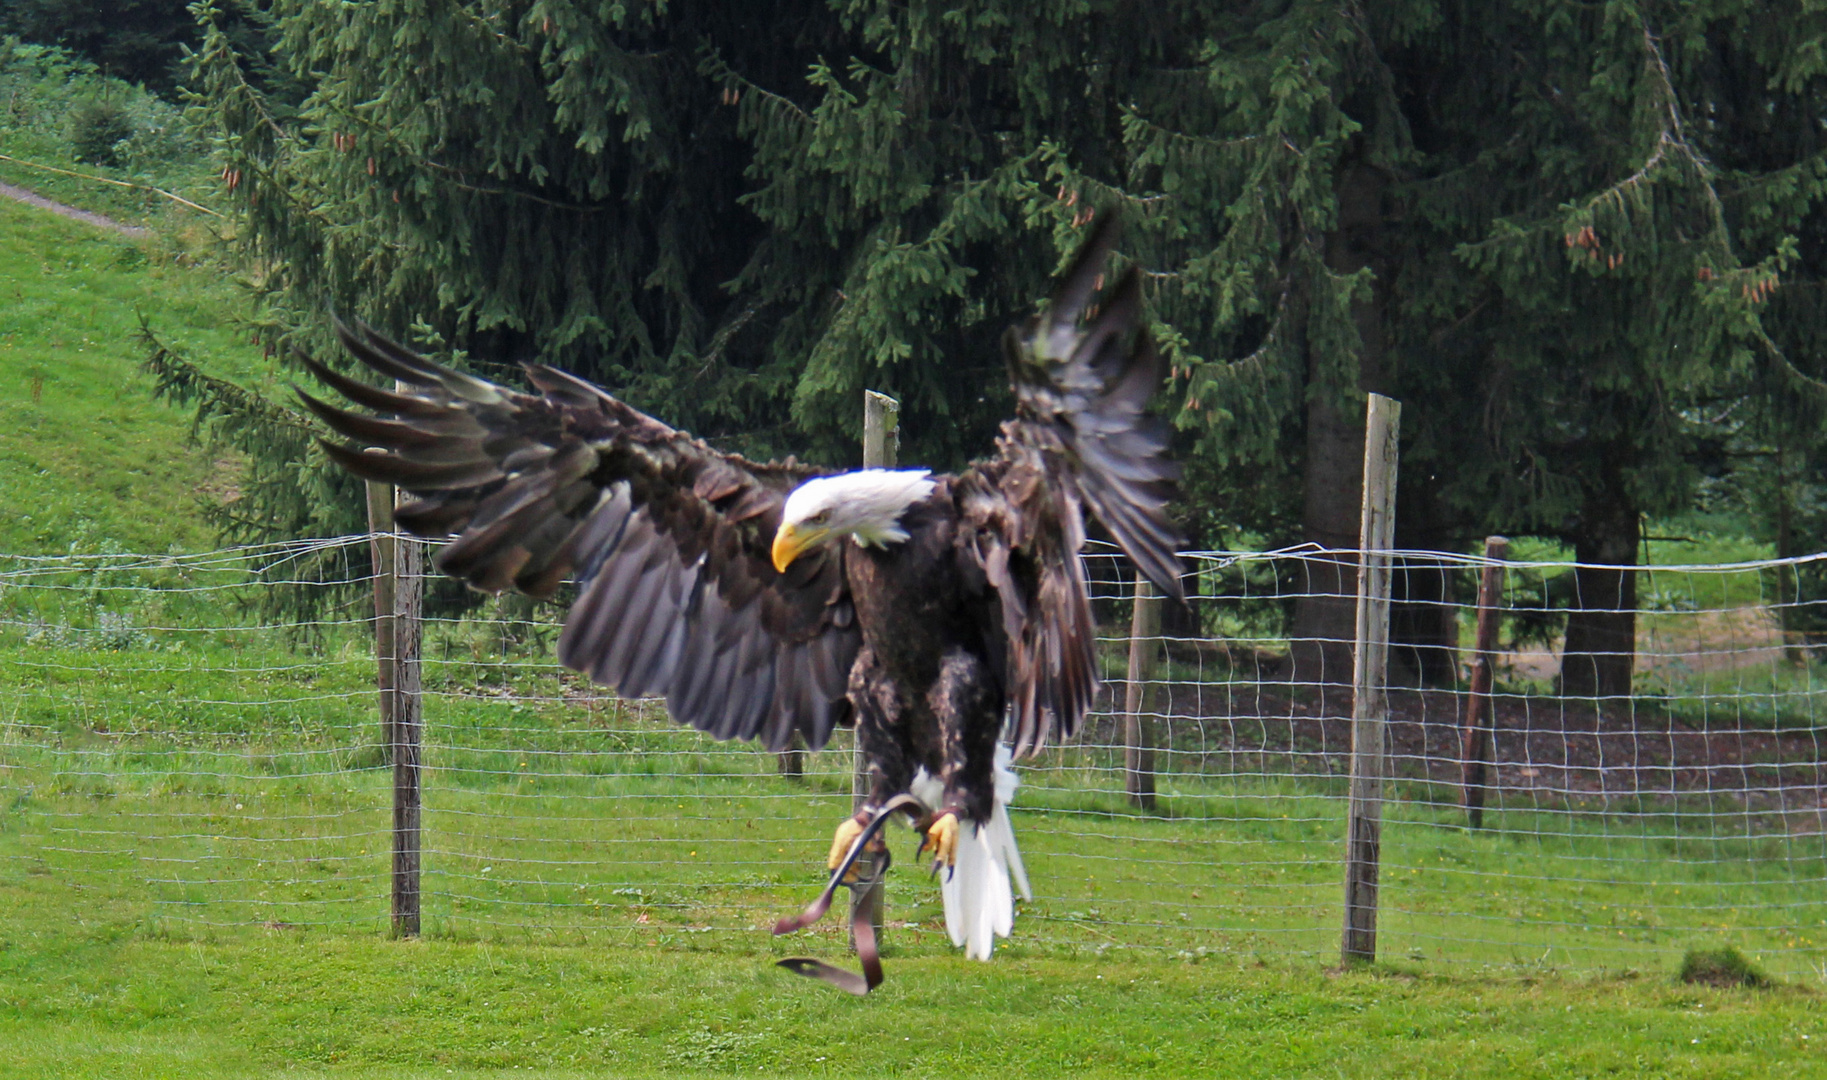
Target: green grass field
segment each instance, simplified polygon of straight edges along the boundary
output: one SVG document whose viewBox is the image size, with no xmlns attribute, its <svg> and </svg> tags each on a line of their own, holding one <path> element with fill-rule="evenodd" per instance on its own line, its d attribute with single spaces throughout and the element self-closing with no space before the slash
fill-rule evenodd
<svg viewBox="0 0 1827 1080">
<path fill-rule="evenodd" d="M 1256 774 L 1178 750 L 1166 754 L 1160 808 L 1146 817 L 1128 810 L 1108 748 L 1056 753 L 1028 775 L 1015 818 L 1038 895 L 993 963 L 965 963 L 944 942 L 935 886 L 906 861 L 891 879 L 886 987 L 860 1002 L 773 968 L 778 956 L 844 954 L 836 921 L 786 940 L 764 929 L 817 891 L 823 844 L 849 804 L 842 747 L 818 757 L 802 782 L 777 777 L 770 755 L 717 746 L 556 676 L 539 641 L 499 655 L 506 628 L 474 620 L 428 632 L 425 938 L 387 937 L 388 772 L 373 742 L 372 675 L 357 598 L 313 630 L 266 626 L 244 599 L 245 568 L 174 560 L 128 570 L 105 558 L 38 575 L 0 569 L 0 1076 L 631 1075 L 1710 1077 L 1827 1075 L 1819 994 L 1827 964 L 1827 854 L 1818 833 L 1779 834 L 1726 804 L 1644 805 L 1573 814 L 1533 804 L 1500 808 L 1477 836 L 1420 788 L 1388 811 L 1380 967 L 1335 971 L 1343 818 L 1336 777 Z M 186 445 L 189 417 L 150 403 L 132 335 L 139 309 L 210 370 L 261 384 L 274 375 L 227 331 L 242 301 L 217 272 L 37 211 L 0 203 L 0 435 L 0 486 L 17 512 L 0 518 L 0 553 L 15 554 L 199 551 L 212 545 L 195 512 L 234 471 Z M 1781 981 L 1773 990 L 1679 985 L 1672 974 L 1687 948 L 1739 946 Z"/>
<path fill-rule="evenodd" d="M 425 940 L 387 940 L 388 772 L 374 743 L 371 662 L 356 610 L 303 636 L 234 602 L 248 587 L 240 564 L 169 558 L 129 569 L 107 557 L 5 566 L 0 661 L 0 1025 L 24 1075 L 240 1074 L 278 1068 L 655 1072 L 964 1074 L 1201 1073 L 1222 1060 L 1227 1075 L 1800 1075 L 1810 1070 L 1827 933 L 1827 856 L 1818 833 L 1788 835 L 1726 799 L 1574 811 L 1529 803 L 1498 807 L 1478 835 L 1423 787 L 1405 787 L 1386 817 L 1379 969 L 1335 973 L 1343 819 L 1338 779 L 1218 765 L 1175 743 L 1153 815 L 1129 810 L 1109 748 L 1057 751 L 1028 773 L 1015 818 L 1038 894 L 991 965 L 960 962 L 944 940 L 935 886 L 905 862 L 891 880 L 887 988 L 860 1004 L 772 968 L 781 955 L 844 956 L 838 923 L 778 941 L 765 928 L 816 892 L 825 837 L 848 807 L 844 747 L 817 756 L 801 782 L 777 777 L 771 755 L 717 745 L 556 673 L 538 633 L 480 619 L 433 622 L 426 635 Z M 1672 974 L 1687 949 L 1736 945 L 1784 983 L 1778 990 L 1715 990 L 1677 985 Z M 993 1069 L 968 1056 L 972 1040 L 999 1047 Z"/>
<path fill-rule="evenodd" d="M 1758 940 L 1743 910 L 1719 911 L 1713 932 L 1668 931 L 1645 897 L 1675 871 L 1645 857 L 1632 880 L 1570 886 L 1534 876 L 1599 855 L 1600 843 L 1569 840 L 1562 860 L 1540 857 L 1537 840 L 1392 823 L 1383 950 L 1397 959 L 1366 971 L 1333 971 L 1337 821 L 1319 798 L 1234 798 L 1206 818 L 1147 821 L 1033 810 L 1016 815 L 1040 898 L 1025 908 L 1014 940 L 988 965 L 959 960 L 941 941 L 932 887 L 905 865 L 891 880 L 886 986 L 859 1002 L 771 967 L 784 954 L 842 955 L 836 926 L 776 941 L 762 927 L 815 892 L 823 831 L 845 806 L 833 773 L 802 787 L 767 775 L 759 755 L 720 754 L 721 778 L 691 759 L 655 770 L 698 775 L 580 779 L 590 762 L 573 754 L 517 776 L 527 749 L 461 754 L 434 748 L 428 785 L 426 937 L 394 942 L 385 936 L 386 777 L 372 764 L 227 740 L 143 743 L 83 756 L 73 739 L 55 751 L 9 749 L 0 849 L 0 1076 L 237 1076 L 281 1072 L 435 1076 L 501 1070 L 553 1075 L 805 1075 L 1631 1076 L 1718 1077 L 1827 1075 L 1818 980 L 1793 977 L 1772 991 L 1678 985 L 1670 971 L 1687 943 Z M 1489 938 L 1522 941 L 1530 918 L 1548 947 L 1467 949 L 1429 937 L 1483 910 Z M 1747 872 L 1714 864 L 1683 885 L 1700 901 L 1731 899 Z M 1562 945 L 1584 942 L 1612 963 L 1577 975 Z M 1402 887 L 1401 874 L 1426 868 L 1430 888 Z M 1038 803 L 1084 801 L 1083 794 L 1034 792 Z M 620 717 L 621 739 L 641 725 Z"/>
<path fill-rule="evenodd" d="M 1822 1071 L 1818 965 L 1824 962 L 1819 842 L 1743 839 L 1744 819 L 1672 807 L 1604 816 L 1506 808 L 1484 834 L 1466 834 L 1450 809 L 1415 800 L 1392 805 L 1386 836 L 1381 967 L 1335 972 L 1341 819 L 1336 786 L 1316 779 L 1167 775 L 1158 813 L 1138 818 L 1123 806 L 1107 752 L 1083 751 L 1030 773 L 1015 816 L 1038 895 L 993 963 L 965 963 L 943 941 L 934 886 L 904 863 L 891 879 L 886 988 L 860 1003 L 771 967 L 783 955 L 843 956 L 837 923 L 785 940 L 764 928 L 816 892 L 824 837 L 846 807 L 842 749 L 816 757 L 805 781 L 778 778 L 767 754 L 713 746 L 643 710 L 591 695 L 523 655 L 473 660 L 457 627 L 441 626 L 428 649 L 425 932 L 417 943 L 387 940 L 388 774 L 373 751 L 367 658 L 354 634 L 333 629 L 303 643 L 250 627 L 187 638 L 179 651 L 138 642 L 114 650 L 0 639 L 7 708 L 0 846 L 0 1031 L 20 1076 L 245 1075 L 280 1070 L 431 1076 L 497 1070 L 616 1075 L 987 1075 L 1786 1076 Z M 1672 972 L 1687 948 L 1737 944 L 1783 980 L 1776 990 L 1720 990 L 1676 984 Z"/>
</svg>

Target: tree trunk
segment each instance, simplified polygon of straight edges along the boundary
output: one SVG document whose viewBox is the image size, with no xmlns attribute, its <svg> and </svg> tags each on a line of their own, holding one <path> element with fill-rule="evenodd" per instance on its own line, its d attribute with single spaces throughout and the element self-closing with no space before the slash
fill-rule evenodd
<svg viewBox="0 0 1827 1080">
<path fill-rule="evenodd" d="M 1355 160 L 1342 169 L 1339 184 L 1339 227 L 1326 237 L 1326 263 L 1335 273 L 1350 274 L 1371 265 L 1378 273 L 1369 298 L 1353 303 L 1352 314 L 1361 342 L 1354 387 L 1336 386 L 1327 375 L 1327 358 L 1308 345 L 1305 465 L 1303 481 L 1303 539 L 1330 549 L 1354 550 L 1360 521 L 1364 438 L 1361 398 L 1347 392 L 1384 390 L 1386 274 L 1377 253 L 1385 175 Z M 1304 559 L 1285 674 L 1293 684 L 1314 688 L 1321 715 L 1349 716 L 1356 606 L 1356 556 L 1348 555 Z"/>
<path fill-rule="evenodd" d="M 1398 562 L 1393 571 L 1390 640 L 1390 683 L 1397 684 L 1452 686 L 1459 676 L 1458 610 L 1454 602 L 1450 569 L 1440 562 L 1409 559 Z"/>
<path fill-rule="evenodd" d="M 1435 560 L 1399 559 L 1393 567 L 1390 626 L 1390 684 L 1452 686 L 1459 680 L 1459 610 L 1455 602 L 1453 572 L 1447 564 Z M 1419 551 L 1448 550 L 1451 540 L 1442 507 L 1436 498 L 1432 470 L 1422 463 L 1406 471 L 1397 496 L 1396 548 Z"/>
<path fill-rule="evenodd" d="M 1640 516 L 1616 485 L 1607 485 L 1609 489 L 1590 494 L 1575 539 L 1576 560 L 1583 566 L 1576 570 L 1576 598 L 1568 619 L 1561 668 L 1561 692 L 1564 696 L 1603 699 L 1629 698 L 1634 664 L 1637 572 L 1615 568 L 1637 566 L 1640 541 Z"/>
<path fill-rule="evenodd" d="M 1799 664 L 1807 660 L 1797 614 L 1800 601 L 1796 567 L 1790 563 L 1775 567 L 1776 611 L 1784 643 L 1785 660 Z M 1776 554 L 1779 559 L 1788 559 L 1800 554 L 1794 541 L 1793 506 L 1788 485 L 1786 453 L 1780 446 L 1775 454 Z"/>
<path fill-rule="evenodd" d="M 1314 402 L 1308 405 L 1306 470 L 1303 515 L 1303 540 L 1345 553 L 1303 558 L 1291 634 L 1287 673 L 1290 682 L 1313 689 L 1321 715 L 1348 716 L 1352 670 L 1352 643 L 1355 631 L 1356 557 L 1349 552 L 1357 545 L 1357 513 L 1348 524 L 1342 518 L 1343 507 L 1356 508 L 1361 499 L 1363 426 L 1341 415 L 1333 405 Z"/>
</svg>

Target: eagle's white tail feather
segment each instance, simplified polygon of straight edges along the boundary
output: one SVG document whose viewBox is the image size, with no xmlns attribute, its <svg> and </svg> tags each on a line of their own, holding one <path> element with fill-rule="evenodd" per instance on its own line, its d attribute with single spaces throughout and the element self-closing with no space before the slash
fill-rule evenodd
<svg viewBox="0 0 1827 1080">
<path fill-rule="evenodd" d="M 1032 901 L 1032 893 L 1024 865 L 1014 838 L 1007 810 L 1019 782 L 1011 767 L 1012 756 L 1008 746 L 998 745 L 994 759 L 995 777 L 995 802 L 989 829 L 992 846 L 999 851 L 1022 899 Z"/>
<path fill-rule="evenodd" d="M 1006 809 L 1018 782 L 1010 767 L 1010 751 L 999 745 L 995 759 L 995 800 L 989 823 L 961 822 L 954 867 L 941 871 L 942 893 L 948 934 L 955 946 L 963 946 L 969 958 L 988 960 L 992 954 L 995 937 L 1007 937 L 1013 931 L 1015 889 L 1025 899 L 1031 899 L 1031 891 Z M 939 805 L 944 795 L 939 782 L 920 769 L 909 791 L 930 806 Z"/>
<path fill-rule="evenodd" d="M 1016 891 L 1023 900 L 1032 900 L 1032 892 L 1022 859 L 1014 838 L 1006 806 L 999 801 L 995 807 L 993 819 L 987 830 L 992 847 L 999 851 Z"/>
</svg>

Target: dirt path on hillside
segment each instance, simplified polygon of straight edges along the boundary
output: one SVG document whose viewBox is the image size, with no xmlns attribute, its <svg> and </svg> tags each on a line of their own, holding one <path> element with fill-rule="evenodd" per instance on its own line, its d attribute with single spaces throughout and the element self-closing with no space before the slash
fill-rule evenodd
<svg viewBox="0 0 1827 1080">
<path fill-rule="evenodd" d="M 24 188 L 0 182 L 0 195 L 28 205 L 47 210 L 67 218 L 84 222 L 132 238 L 139 239 L 151 236 L 151 231 L 143 227 L 124 224 L 101 214 L 83 210 L 45 198 Z"/>
</svg>

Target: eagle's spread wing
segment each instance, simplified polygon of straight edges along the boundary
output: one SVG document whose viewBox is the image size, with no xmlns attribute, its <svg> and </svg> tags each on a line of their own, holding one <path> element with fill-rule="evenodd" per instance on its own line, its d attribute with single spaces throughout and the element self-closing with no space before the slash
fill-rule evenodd
<svg viewBox="0 0 1827 1080">
<path fill-rule="evenodd" d="M 1085 321 L 1117 233 L 1113 215 L 1105 215 L 1085 242 L 1044 312 L 1005 336 L 1005 350 L 1018 403 L 1017 418 L 1004 424 L 997 457 L 976 466 L 960 479 L 974 558 L 999 598 L 1003 627 L 1009 639 L 1007 682 L 1012 711 L 1015 757 L 1036 753 L 1052 739 L 1070 736 L 1091 706 L 1096 687 L 1095 634 L 1079 552 L 1085 542 L 1083 511 L 1088 508 L 1104 524 L 1138 569 L 1166 595 L 1184 599 L 1176 553 L 1181 540 L 1165 513 L 1179 470 L 1166 456 L 1167 427 L 1143 411 L 1162 379 L 1158 358 L 1141 322 L 1140 276 L 1132 267 L 1089 321 Z"/>
<path fill-rule="evenodd" d="M 308 407 L 355 446 L 323 443 L 332 459 L 359 477 L 400 485 L 418 499 L 396 513 L 401 525 L 421 535 L 456 538 L 435 556 L 438 568 L 490 593 L 509 587 L 543 598 L 573 577 L 579 589 L 559 643 L 560 661 L 627 696 L 664 693 L 673 718 L 720 738 L 758 738 L 780 750 L 797 729 L 813 749 L 824 745 L 834 725 L 850 722 L 845 684 L 861 638 L 837 552 L 810 552 L 780 574 L 768 555 L 787 492 L 815 472 L 792 463 L 762 465 L 713 450 L 573 376 L 536 364 L 525 369 L 536 394 L 518 392 L 435 364 L 372 331 L 338 325 L 341 342 L 365 365 L 400 385 L 400 392 L 382 390 L 304 360 L 315 377 L 379 416 L 349 412 L 301 394 Z"/>
</svg>

